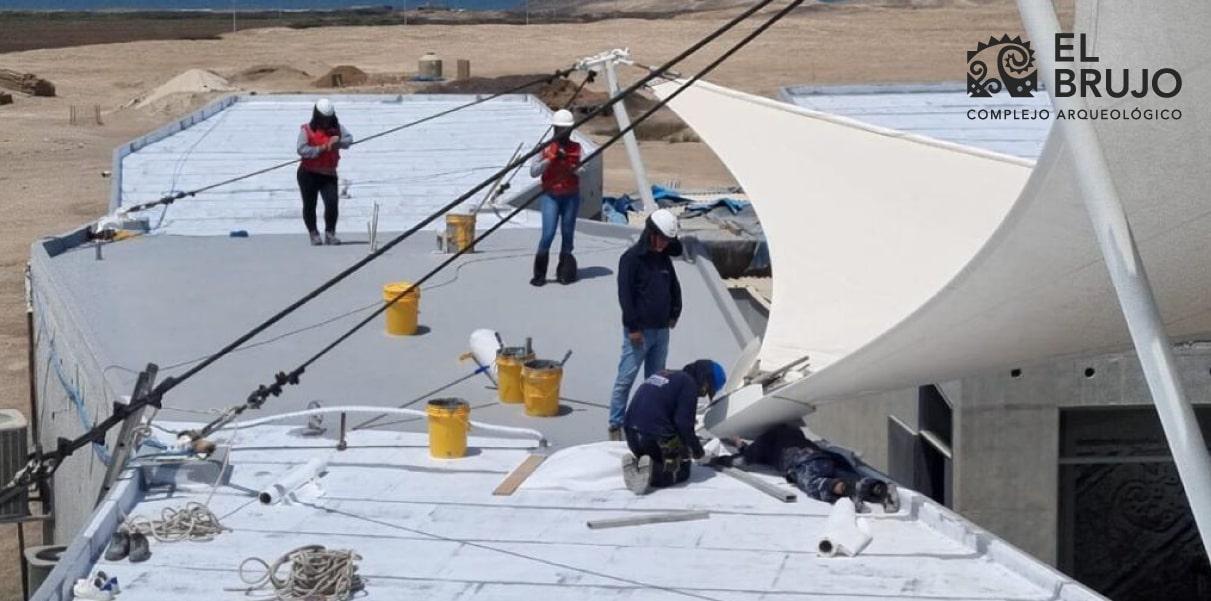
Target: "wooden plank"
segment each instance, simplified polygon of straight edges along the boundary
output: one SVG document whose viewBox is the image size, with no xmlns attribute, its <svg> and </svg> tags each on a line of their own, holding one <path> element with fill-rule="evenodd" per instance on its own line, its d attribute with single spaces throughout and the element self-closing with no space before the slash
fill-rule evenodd
<svg viewBox="0 0 1211 601">
<path fill-rule="evenodd" d="M 653 514 L 618 518 L 586 521 L 587 527 L 591 529 L 601 529 L 641 525 L 699 520 L 708 519 L 711 514 L 707 511 L 682 511 L 673 513 Z"/>
<path fill-rule="evenodd" d="M 770 483 L 744 471 L 733 467 L 721 467 L 720 471 L 762 492 L 783 502 L 788 503 L 797 501 L 797 494 L 790 489 L 778 486 Z"/>
<path fill-rule="evenodd" d="M 522 463 L 509 474 L 493 492 L 494 496 L 511 496 L 520 486 L 545 460 L 547 456 L 538 454 L 530 454 Z"/>
</svg>

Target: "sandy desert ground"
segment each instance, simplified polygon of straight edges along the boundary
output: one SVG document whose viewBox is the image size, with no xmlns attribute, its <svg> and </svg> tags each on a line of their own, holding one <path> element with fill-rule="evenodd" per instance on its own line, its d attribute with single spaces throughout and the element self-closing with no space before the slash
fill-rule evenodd
<svg viewBox="0 0 1211 601">
<path fill-rule="evenodd" d="M 736 12 L 728 9 L 655 20 L 605 20 L 580 24 L 333 27 L 300 30 L 272 28 L 243 31 L 214 40 L 130 42 L 0 54 L 0 67 L 35 73 L 57 84 L 58 98 L 34 98 L 17 94 L 15 104 L 0 107 L 0 213 L 6 217 L 0 240 L 0 405 L 25 409 L 27 396 L 23 274 L 30 242 L 41 236 L 61 232 L 102 215 L 107 207 L 109 182 L 99 175 L 110 166 L 113 147 L 208 99 L 186 95 L 142 109 L 121 107 L 190 68 L 208 69 L 229 78 L 263 64 L 279 67 L 271 76 L 237 83 L 245 89 L 264 91 L 313 90 L 297 70 L 316 76 L 336 65 L 352 64 L 370 73 L 388 75 L 415 70 L 418 56 L 431 49 L 448 58 L 470 58 L 475 75 L 490 76 L 553 71 L 583 56 L 616 47 L 629 47 L 640 62 L 654 64 L 675 54 Z M 792 84 L 961 80 L 965 72 L 964 52 L 979 39 L 1022 30 L 1015 5 L 1009 0 L 960 1 L 876 6 L 817 5 L 793 15 L 721 68 L 711 80 L 758 94 L 774 95 L 780 86 Z M 730 176 L 702 143 L 648 142 L 642 148 L 654 181 L 676 180 L 693 187 L 731 184 Z M 0 539 L 0 600 L 20 597 L 12 527 L 5 527 Z M 607 186 L 610 192 L 630 191 L 633 181 L 620 150 L 607 155 Z M 68 125 L 70 106 L 102 107 L 104 125 Z M 713 51 L 687 62 L 685 72 L 706 63 Z M 733 40 L 753 27 L 746 26 L 728 38 Z M 399 84 L 379 86 L 396 92 Z"/>
</svg>

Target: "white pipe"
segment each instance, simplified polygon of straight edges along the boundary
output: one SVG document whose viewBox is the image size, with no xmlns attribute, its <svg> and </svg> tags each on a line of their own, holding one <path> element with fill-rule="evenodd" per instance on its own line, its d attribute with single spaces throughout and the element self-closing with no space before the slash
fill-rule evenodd
<svg viewBox="0 0 1211 601">
<path fill-rule="evenodd" d="M 366 406 L 337 406 L 333 407 L 323 407 L 287 413 L 273 415 L 258 419 L 240 422 L 232 422 L 215 431 L 245 429 L 295 418 L 316 415 L 334 413 L 363 413 L 386 414 L 399 414 L 417 417 L 427 417 L 427 412 L 403 408 Z M 527 436 L 534 438 L 544 447 L 547 443 L 547 439 L 541 432 L 532 429 L 502 426 L 470 421 L 470 426 L 475 429 Z"/>
<path fill-rule="evenodd" d="M 1081 195 L 1116 292 L 1175 463 L 1206 550 L 1211 554 L 1211 457 L 1178 375 L 1172 350 L 1126 215 L 1114 184 L 1093 124 L 1087 120 L 1067 119 L 1055 123 L 1072 153 Z M 1035 46 L 1041 65 L 1039 70 L 1048 90 L 1054 90 L 1055 34 L 1061 30 L 1050 0 L 1018 0 L 1023 22 Z M 1052 96 L 1057 111 L 1084 110 L 1086 104 L 1080 96 L 1058 97 Z"/>
<path fill-rule="evenodd" d="M 638 143 L 632 129 L 623 136 L 624 145 L 630 160 L 638 189 L 645 210 L 654 211 L 657 207 L 655 203 L 646 171 L 640 152 Z M 621 91 L 616 71 L 616 58 L 607 58 L 604 63 L 610 97 L 618 98 Z M 620 131 L 625 131 L 632 126 L 624 100 L 620 97 L 613 111 L 619 126 Z"/>
<path fill-rule="evenodd" d="M 307 483 L 317 478 L 326 468 L 328 461 L 326 457 L 316 457 L 299 467 L 288 471 L 268 486 L 258 494 L 258 498 L 263 505 L 275 504 Z"/>
</svg>

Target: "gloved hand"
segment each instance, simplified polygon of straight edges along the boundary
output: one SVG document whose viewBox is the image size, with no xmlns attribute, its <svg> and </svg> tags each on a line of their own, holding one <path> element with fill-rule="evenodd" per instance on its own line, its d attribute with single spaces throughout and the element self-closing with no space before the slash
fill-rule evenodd
<svg viewBox="0 0 1211 601">
<path fill-rule="evenodd" d="M 705 455 L 703 448 L 699 444 L 699 446 L 695 448 L 692 452 L 692 456 L 694 460 L 698 460 L 702 459 Z"/>
<path fill-rule="evenodd" d="M 731 455 L 722 455 L 712 458 L 707 464 L 714 467 L 733 467 L 735 458 L 737 456 Z"/>
</svg>

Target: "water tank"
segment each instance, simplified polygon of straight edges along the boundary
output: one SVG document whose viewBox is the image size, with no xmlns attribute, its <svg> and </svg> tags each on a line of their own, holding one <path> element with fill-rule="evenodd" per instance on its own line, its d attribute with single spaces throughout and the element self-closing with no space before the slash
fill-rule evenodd
<svg viewBox="0 0 1211 601">
<path fill-rule="evenodd" d="M 24 551 L 24 558 L 28 567 L 27 581 L 30 592 L 37 591 L 57 564 L 66 549 L 64 545 L 44 545 L 40 546 L 27 547 Z"/>
<path fill-rule="evenodd" d="M 425 80 L 435 80 L 442 79 L 442 60 L 436 53 L 429 51 L 419 59 L 419 78 Z"/>
<path fill-rule="evenodd" d="M 0 484 L 7 484 L 18 471 L 24 467 L 28 459 L 27 426 L 26 419 L 20 411 L 12 409 L 2 409 L 0 413 Z M 19 496 L 0 506 L 0 521 L 28 516 L 28 505 L 25 490 Z"/>
</svg>

